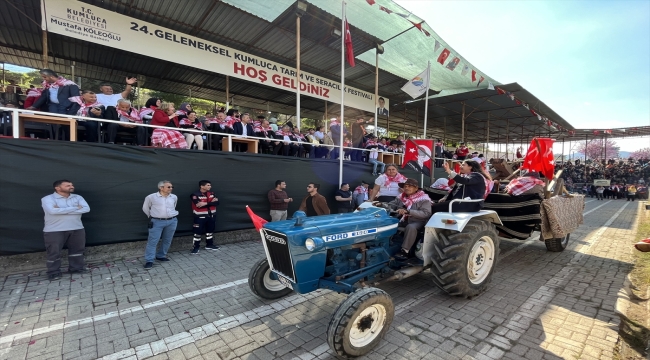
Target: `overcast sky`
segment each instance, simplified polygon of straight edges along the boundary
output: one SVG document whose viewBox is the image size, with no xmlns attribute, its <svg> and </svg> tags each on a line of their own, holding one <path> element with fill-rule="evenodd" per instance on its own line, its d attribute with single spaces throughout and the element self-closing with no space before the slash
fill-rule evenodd
<svg viewBox="0 0 650 360">
<path fill-rule="evenodd" d="M 491 1 L 487 0 L 473 1 L 456 0 L 452 1 L 394 0 L 399 4 L 427 22 L 432 29 L 464 57 L 482 71 L 501 83 L 517 82 L 541 100 L 576 128 L 604 128 L 650 125 L 650 0 L 618 1 L 576 1 L 566 0 L 544 1 Z M 650 146 L 650 138 L 632 140 L 616 141 L 623 151 L 631 151 Z"/>
</svg>

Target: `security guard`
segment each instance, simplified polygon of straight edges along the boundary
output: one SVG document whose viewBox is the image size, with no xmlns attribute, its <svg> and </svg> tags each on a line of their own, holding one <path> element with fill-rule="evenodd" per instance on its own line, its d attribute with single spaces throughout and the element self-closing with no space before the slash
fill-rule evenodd
<svg viewBox="0 0 650 360">
<path fill-rule="evenodd" d="M 213 234 L 216 224 L 216 208 L 219 203 L 218 199 L 213 192 L 210 191 L 211 187 L 210 181 L 202 179 L 199 183 L 200 190 L 191 194 L 192 209 L 194 218 L 193 227 L 193 248 L 190 254 L 195 255 L 199 253 L 200 244 L 202 235 L 206 235 L 206 250 L 216 250 L 220 247 L 213 244 Z"/>
</svg>

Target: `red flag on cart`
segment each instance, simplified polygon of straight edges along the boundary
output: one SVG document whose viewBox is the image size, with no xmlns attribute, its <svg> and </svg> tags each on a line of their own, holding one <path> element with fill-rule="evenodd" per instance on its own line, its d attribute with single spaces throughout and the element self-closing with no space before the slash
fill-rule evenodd
<svg viewBox="0 0 650 360">
<path fill-rule="evenodd" d="M 260 217 L 253 212 L 247 204 L 246 209 L 255 227 L 258 232 L 262 229 L 263 225 L 268 222 L 268 221 Z"/>
<path fill-rule="evenodd" d="M 355 67 L 355 60 L 351 35 L 349 27 L 349 23 L 347 21 L 347 17 L 345 20 L 345 37 L 346 57 L 347 61 L 351 67 Z"/>
<path fill-rule="evenodd" d="M 421 173 L 427 176 L 431 176 L 432 172 L 432 168 L 433 140 L 413 140 L 409 139 L 406 143 L 402 168 L 406 167 L 407 165 L 412 169 Z"/>
<path fill-rule="evenodd" d="M 549 180 L 553 178 L 555 164 L 553 152 L 553 139 L 547 138 L 534 138 L 530 144 L 522 168 L 531 171 L 536 171 L 541 173 Z"/>
</svg>

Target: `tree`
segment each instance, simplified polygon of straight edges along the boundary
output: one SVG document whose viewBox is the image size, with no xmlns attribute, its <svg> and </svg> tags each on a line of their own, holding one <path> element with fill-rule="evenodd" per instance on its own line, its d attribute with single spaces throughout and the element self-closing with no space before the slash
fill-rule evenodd
<svg viewBox="0 0 650 360">
<path fill-rule="evenodd" d="M 586 144 L 583 143 L 578 146 L 578 152 L 586 155 L 588 159 L 608 159 L 617 158 L 619 154 L 620 147 L 617 146 L 616 142 L 609 139 L 594 139 Z"/>
<path fill-rule="evenodd" d="M 644 148 L 633 152 L 630 156 L 630 158 L 637 159 L 635 160 L 646 159 L 650 159 L 650 148 Z"/>
</svg>

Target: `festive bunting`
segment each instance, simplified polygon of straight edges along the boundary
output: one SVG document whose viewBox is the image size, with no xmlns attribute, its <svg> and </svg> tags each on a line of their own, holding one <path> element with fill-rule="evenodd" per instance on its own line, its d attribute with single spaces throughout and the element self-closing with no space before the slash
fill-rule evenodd
<svg viewBox="0 0 650 360">
<path fill-rule="evenodd" d="M 490 82 L 488 82 L 488 90 L 495 90 L 495 89 L 494 85 Z"/>
<path fill-rule="evenodd" d="M 461 74 L 462 76 L 466 76 L 466 75 L 469 71 L 469 66 L 466 64 L 465 63 L 462 69 Z"/>
<path fill-rule="evenodd" d="M 595 135 L 599 135 L 600 132 L 598 130 L 594 130 L 593 133 Z"/>
<path fill-rule="evenodd" d="M 575 130 L 569 130 L 569 136 L 574 136 L 575 134 Z"/>
<path fill-rule="evenodd" d="M 538 114 L 537 113 L 537 117 L 539 121 L 542 121 L 542 116 Z"/>
<path fill-rule="evenodd" d="M 434 51 L 434 53 L 438 51 L 441 45 L 439 41 L 437 40 L 435 40 Z"/>
<path fill-rule="evenodd" d="M 604 130 L 604 134 L 612 134 L 612 130 Z"/>
<path fill-rule="evenodd" d="M 427 36 L 430 36 L 430 33 L 426 31 L 426 30 L 422 28 L 422 24 L 425 22 L 417 23 L 410 21 L 415 27 Z M 398 15 L 400 15 L 399 13 Z"/>
<path fill-rule="evenodd" d="M 406 19 L 408 19 L 409 16 L 410 18 L 411 13 L 407 14 L 399 13 L 394 13 L 397 15 L 402 17 Z"/>
<path fill-rule="evenodd" d="M 439 56 L 437 60 L 438 63 L 443 64 L 447 59 L 450 54 L 450 49 L 449 51 L 446 47 Z"/>
<path fill-rule="evenodd" d="M 375 0 L 366 0 L 368 4 L 372 6 L 373 5 L 376 3 Z"/>
<path fill-rule="evenodd" d="M 380 6 L 380 10 L 386 12 L 387 14 L 391 14 L 393 11 L 383 6 Z"/>
<path fill-rule="evenodd" d="M 537 116 L 537 114 L 534 109 L 529 109 L 529 110 L 533 115 Z"/>
<path fill-rule="evenodd" d="M 481 76 L 477 84 L 477 88 L 484 80 L 484 78 L 485 77 Z"/>
<path fill-rule="evenodd" d="M 454 71 L 456 67 L 459 63 L 460 62 L 460 58 L 456 56 L 447 64 L 446 68 L 452 71 Z"/>
<path fill-rule="evenodd" d="M 502 89 L 500 87 L 496 87 L 496 92 L 497 90 L 498 94 L 505 94 L 506 92 Z"/>
<path fill-rule="evenodd" d="M 472 82 L 475 82 L 476 80 L 476 71 L 474 70 L 472 70 L 471 74 L 471 78 Z"/>
</svg>

